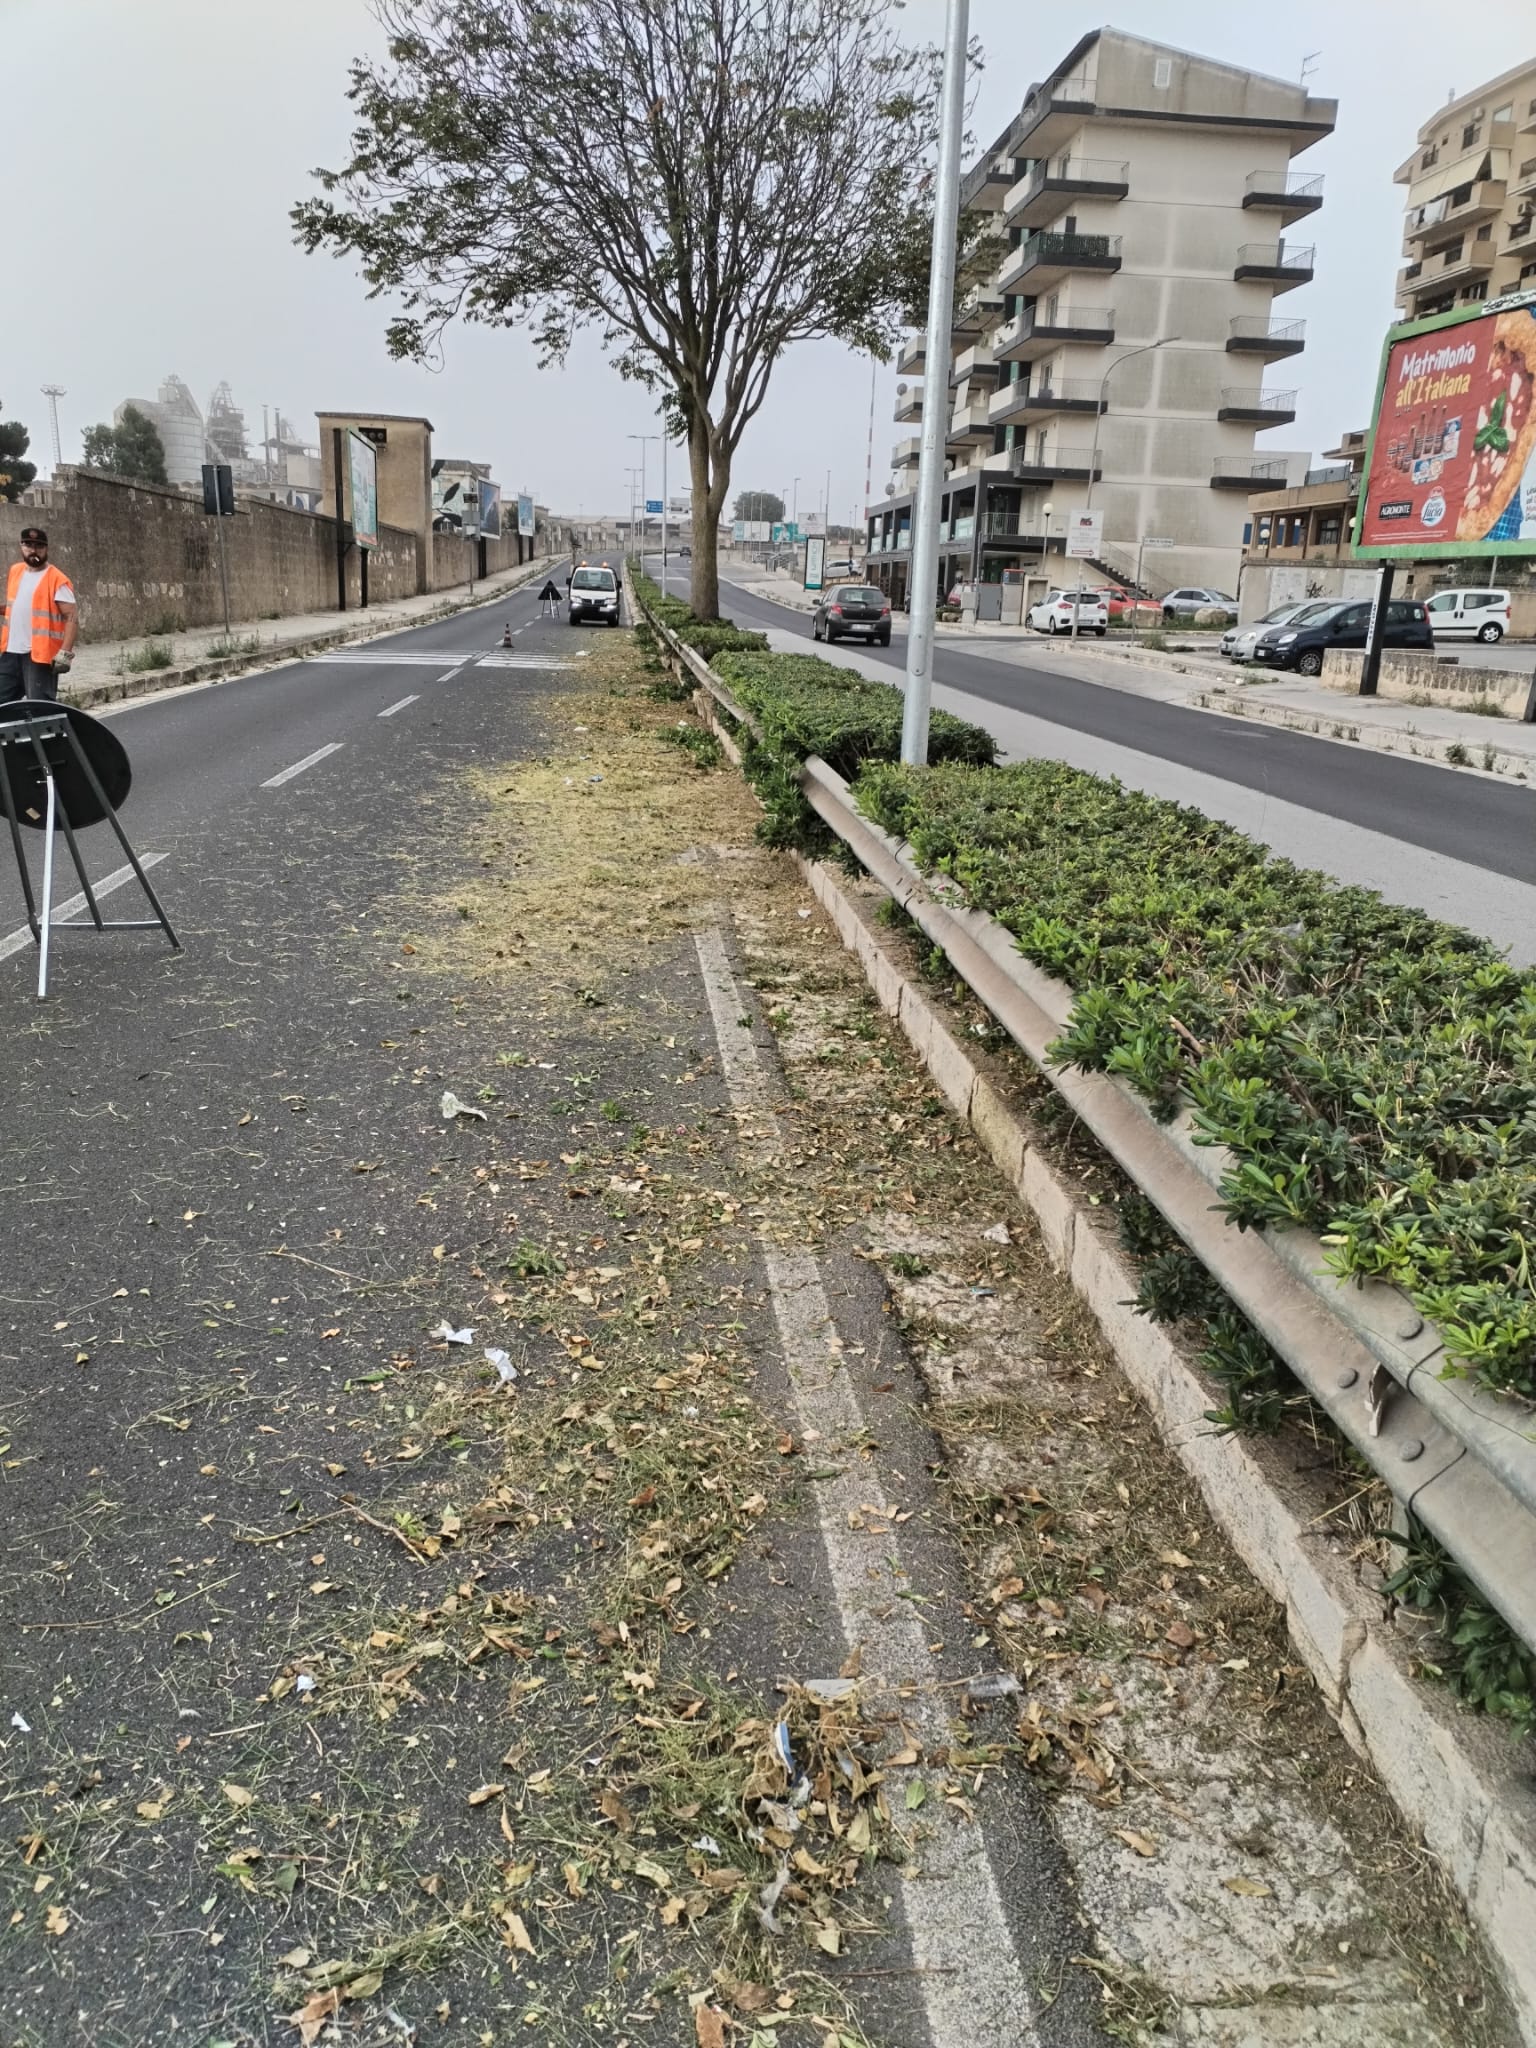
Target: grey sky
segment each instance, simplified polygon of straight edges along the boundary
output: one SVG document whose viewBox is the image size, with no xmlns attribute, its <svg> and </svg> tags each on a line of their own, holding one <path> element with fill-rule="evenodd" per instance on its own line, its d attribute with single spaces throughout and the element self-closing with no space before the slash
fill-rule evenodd
<svg viewBox="0 0 1536 2048">
<path fill-rule="evenodd" d="M 539 373 L 523 336 L 464 328 L 449 337 L 445 369 L 435 375 L 388 361 L 382 342 L 384 319 L 344 262 L 305 257 L 291 245 L 286 213 L 314 165 L 339 160 L 347 137 L 347 59 L 381 40 L 364 0 L 0 0 L 0 69 L 29 86 L 7 95 L 12 142 L 11 303 L 0 360 L 0 405 L 29 424 L 41 466 L 50 464 L 44 382 L 60 382 L 65 460 L 78 456 L 80 429 L 177 370 L 202 402 L 226 378 L 258 435 L 262 403 L 276 404 L 311 433 L 317 407 L 426 412 L 437 426 L 436 452 L 487 460 L 508 491 L 524 488 L 563 510 L 616 510 L 628 505 L 624 469 L 639 453 L 625 434 L 656 430 L 643 398 L 585 345 L 561 372 Z M 1486 0 L 1449 20 L 1441 0 L 1292 0 L 1282 9 L 1235 8 L 1228 0 L 1133 0 L 1112 17 L 1122 29 L 1292 78 L 1309 52 L 1319 52 L 1311 89 L 1340 99 L 1339 131 L 1301 161 L 1327 174 L 1327 204 L 1306 231 L 1318 246 L 1317 282 L 1283 301 L 1309 323 L 1299 420 L 1272 439 L 1319 450 L 1365 419 L 1400 255 L 1402 190 L 1390 175 L 1437 104 L 1530 55 L 1536 35 L 1528 0 Z M 801 513 L 819 505 L 831 464 L 833 517 L 847 519 L 863 501 L 871 366 L 825 344 L 787 357 L 737 460 L 733 488 L 798 489 Z M 1106 15 L 1088 5 L 972 0 L 972 27 L 987 52 L 974 129 L 990 142 L 1036 80 Z M 875 426 L 875 495 L 882 493 L 891 443 L 894 371 L 880 371 Z M 937 39 L 944 0 L 907 0 L 913 36 Z"/>
</svg>

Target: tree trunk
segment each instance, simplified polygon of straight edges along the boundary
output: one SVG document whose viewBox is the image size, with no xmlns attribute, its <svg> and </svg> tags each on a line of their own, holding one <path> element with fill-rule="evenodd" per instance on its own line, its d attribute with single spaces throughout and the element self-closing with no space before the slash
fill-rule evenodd
<svg viewBox="0 0 1536 2048">
<path fill-rule="evenodd" d="M 699 619 L 712 620 L 719 616 L 718 543 L 718 517 L 725 490 L 711 476 L 709 428 L 707 422 L 698 419 L 690 425 L 689 450 L 692 502 L 693 547 L 690 600 L 692 610 Z"/>
</svg>

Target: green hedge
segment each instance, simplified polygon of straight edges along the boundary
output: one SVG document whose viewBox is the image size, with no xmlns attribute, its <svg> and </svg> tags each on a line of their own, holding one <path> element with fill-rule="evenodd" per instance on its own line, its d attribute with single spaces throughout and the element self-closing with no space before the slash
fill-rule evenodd
<svg viewBox="0 0 1536 2048">
<path fill-rule="evenodd" d="M 744 734 L 743 765 L 766 809 L 760 834 L 768 843 L 820 854 L 830 850 L 834 839 L 807 803 L 799 783 L 800 763 L 814 754 L 850 781 L 867 762 L 894 761 L 900 754 L 903 702 L 900 691 L 816 656 L 772 653 L 723 653 L 711 664 L 736 701 L 754 717 L 759 732 Z M 996 742 L 984 729 L 943 712 L 935 712 L 929 729 L 932 760 L 986 766 L 996 759 Z"/>
<path fill-rule="evenodd" d="M 718 653 L 730 651 L 766 651 L 769 644 L 765 634 L 738 628 L 729 618 L 710 621 L 698 620 L 684 601 L 670 594 L 664 594 L 658 584 L 631 562 L 629 571 L 632 587 L 650 614 L 670 629 L 677 638 L 708 662 Z"/>
<path fill-rule="evenodd" d="M 1063 1063 L 1120 1074 L 1165 1118 L 1190 1103 L 1204 1141 L 1230 1146 L 1234 1161 L 1221 1186 L 1227 1215 L 1241 1227 L 1298 1224 L 1323 1232 L 1335 1272 L 1396 1282 L 1442 1330 L 1454 1364 L 1496 1388 L 1536 1397 L 1536 974 L 1511 968 L 1491 943 L 1270 855 L 1243 835 L 1194 811 L 1048 761 L 993 769 L 865 767 L 855 792 L 865 813 L 912 844 L 923 868 L 955 877 L 972 903 L 1009 927 L 1027 957 L 1066 980 L 1078 994 L 1069 1027 L 1052 1052 Z"/>
</svg>

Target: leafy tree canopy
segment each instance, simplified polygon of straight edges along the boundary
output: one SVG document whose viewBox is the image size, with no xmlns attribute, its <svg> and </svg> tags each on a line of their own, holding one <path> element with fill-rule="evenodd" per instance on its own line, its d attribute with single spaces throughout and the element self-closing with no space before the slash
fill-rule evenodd
<svg viewBox="0 0 1536 2048">
<path fill-rule="evenodd" d="M 785 518 L 785 506 L 783 498 L 771 492 L 755 491 L 744 491 L 737 496 L 733 515 L 736 520 L 779 522 Z"/>
<path fill-rule="evenodd" d="M 168 482 L 163 442 L 154 422 L 136 406 L 124 406 L 121 420 L 115 425 L 100 424 L 86 429 L 83 438 L 83 461 L 85 467 L 101 469 L 130 480 L 162 484 Z"/>
<path fill-rule="evenodd" d="M 347 162 L 317 173 L 320 191 L 294 208 L 295 231 L 305 247 L 355 255 L 373 293 L 397 292 L 404 304 L 387 331 L 396 355 L 427 359 L 454 318 L 531 328 L 544 362 L 560 360 L 579 329 L 595 329 L 621 371 L 660 399 L 669 429 L 688 443 L 693 499 L 693 610 L 717 616 L 716 535 L 741 434 L 762 406 L 775 362 L 794 342 L 828 336 L 884 358 L 894 326 L 924 303 L 931 224 L 928 194 L 938 80 L 937 58 L 897 34 L 898 0 L 374 0 L 390 36 L 387 61 L 354 63 L 349 94 L 358 115 Z"/>
<path fill-rule="evenodd" d="M 29 432 L 21 422 L 0 420 L 0 500 L 14 503 L 36 477 L 36 465 L 24 459 L 30 442 Z"/>
</svg>

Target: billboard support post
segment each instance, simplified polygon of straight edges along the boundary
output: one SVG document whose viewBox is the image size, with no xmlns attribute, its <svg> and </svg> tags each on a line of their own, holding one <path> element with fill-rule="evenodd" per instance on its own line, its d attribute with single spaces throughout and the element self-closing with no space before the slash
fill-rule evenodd
<svg viewBox="0 0 1536 2048">
<path fill-rule="evenodd" d="M 346 561 L 347 544 L 345 536 L 343 468 L 343 428 L 334 427 L 333 432 L 333 461 L 336 497 L 336 559 L 338 602 L 338 611 L 347 611 Z"/>
<path fill-rule="evenodd" d="M 1389 605 L 1395 574 L 1394 564 L 1389 560 L 1382 563 L 1369 620 L 1358 692 L 1360 696 L 1377 696 L 1381 662 Z"/>
<path fill-rule="evenodd" d="M 369 606 L 369 559 L 370 551 L 365 547 L 359 550 L 360 560 L 360 609 L 366 610 Z"/>
</svg>

